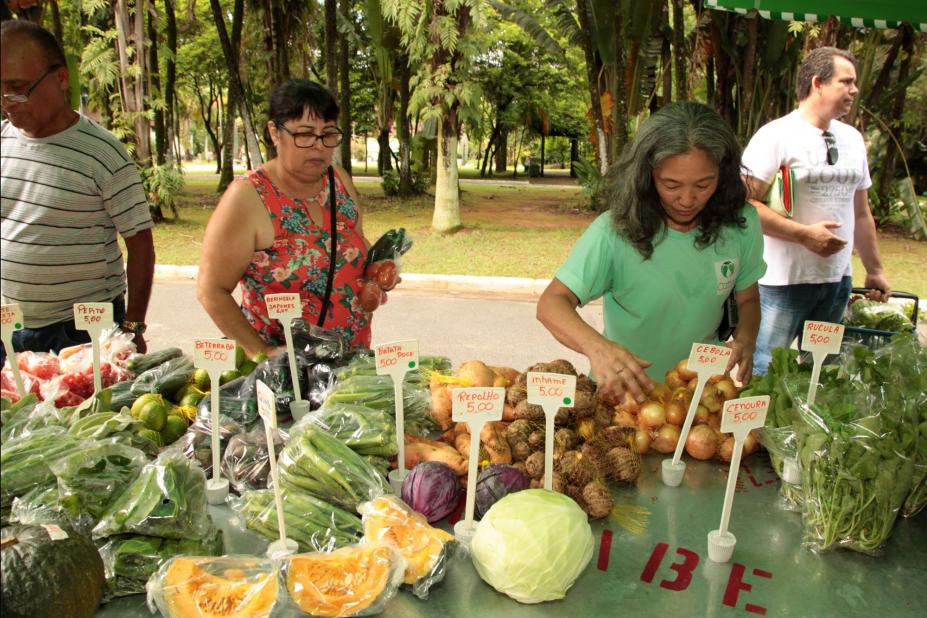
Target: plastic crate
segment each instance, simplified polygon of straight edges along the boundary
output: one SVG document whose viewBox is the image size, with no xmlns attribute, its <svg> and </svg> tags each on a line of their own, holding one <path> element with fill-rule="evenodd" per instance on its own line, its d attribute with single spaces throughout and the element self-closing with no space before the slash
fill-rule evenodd
<svg viewBox="0 0 927 618">
<path fill-rule="evenodd" d="M 874 349 L 883 345 L 893 336 L 900 333 L 896 331 L 874 329 L 856 326 L 846 325 L 844 335 L 844 341 L 852 341 L 865 345 L 871 349 Z M 913 324 L 916 332 L 917 323 L 919 312 L 919 299 L 917 295 L 905 292 L 899 292 L 893 291 L 890 297 L 897 298 L 909 299 L 914 301 Z M 871 290 L 867 288 L 853 288 L 850 294 L 857 295 L 864 295 Z"/>
</svg>

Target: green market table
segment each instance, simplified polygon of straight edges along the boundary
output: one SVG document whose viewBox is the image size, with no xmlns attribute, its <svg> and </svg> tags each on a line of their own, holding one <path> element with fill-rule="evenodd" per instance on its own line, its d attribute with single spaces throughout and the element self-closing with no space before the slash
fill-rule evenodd
<svg viewBox="0 0 927 618">
<path fill-rule="evenodd" d="M 716 564 L 707 558 L 707 532 L 718 528 L 728 467 L 717 462 L 699 462 L 689 459 L 684 483 L 676 489 L 664 486 L 659 476 L 663 455 L 647 455 L 637 487 L 616 489 L 616 501 L 637 525 L 626 525 L 608 519 L 591 523 L 596 545 L 589 565 L 562 601 L 525 606 L 495 591 L 480 579 L 467 556 L 462 551 L 451 561 L 444 581 L 433 589 L 426 602 L 403 590 L 389 603 L 383 616 L 409 618 L 495 617 L 718 616 L 748 616 L 842 617 L 884 613 L 893 617 L 922 616 L 927 602 L 927 511 L 910 520 L 899 519 L 882 556 L 873 557 L 845 550 L 817 554 L 801 548 L 801 514 L 785 510 L 778 493 L 779 482 L 762 451 L 744 460 L 739 473 L 730 526 L 738 541 L 730 563 Z M 233 526 L 234 514 L 226 507 L 209 507 L 217 524 L 223 528 L 227 553 L 263 553 L 268 541 Z M 150 617 L 142 595 L 115 600 L 101 607 L 97 617 Z"/>
</svg>

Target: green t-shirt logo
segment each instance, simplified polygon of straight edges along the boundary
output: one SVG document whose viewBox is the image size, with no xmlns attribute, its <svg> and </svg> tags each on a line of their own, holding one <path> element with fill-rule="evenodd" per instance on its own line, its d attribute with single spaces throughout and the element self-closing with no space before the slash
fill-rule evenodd
<svg viewBox="0 0 927 618">
<path fill-rule="evenodd" d="M 733 274 L 735 270 L 733 262 L 728 260 L 721 264 L 721 274 L 725 277 L 723 278 L 729 279 Z"/>
<path fill-rule="evenodd" d="M 730 293 L 734 286 L 737 274 L 737 260 L 728 259 L 714 263 L 715 268 L 717 289 L 717 295 L 726 295 Z"/>
</svg>

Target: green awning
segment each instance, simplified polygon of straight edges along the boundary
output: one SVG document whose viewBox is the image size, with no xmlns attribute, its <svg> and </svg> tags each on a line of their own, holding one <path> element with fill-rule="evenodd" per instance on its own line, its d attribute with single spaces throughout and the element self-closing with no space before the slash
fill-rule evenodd
<svg viewBox="0 0 927 618">
<path fill-rule="evenodd" d="M 906 22 L 922 32 L 927 32 L 927 0 L 730 0 L 706 0 L 706 4 L 709 8 L 733 11 L 743 14 L 756 10 L 765 19 L 813 22 L 823 21 L 831 16 L 837 17 L 842 23 L 856 27 L 897 28 L 902 22 Z"/>
</svg>

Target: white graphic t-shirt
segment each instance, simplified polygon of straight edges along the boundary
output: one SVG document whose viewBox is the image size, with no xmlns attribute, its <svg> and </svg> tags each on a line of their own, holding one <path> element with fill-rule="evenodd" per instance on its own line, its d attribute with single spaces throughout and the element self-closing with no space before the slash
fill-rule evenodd
<svg viewBox="0 0 927 618">
<path fill-rule="evenodd" d="M 836 120 L 830 122 L 829 130 L 834 136 L 839 158 L 834 166 L 827 163 L 827 147 L 821 130 L 804 120 L 797 110 L 764 126 L 754 135 L 744 152 L 743 161 L 747 174 L 769 184 L 783 164 L 791 169 L 794 177 L 794 221 L 809 225 L 826 219 L 841 222 L 841 227 L 833 229 L 833 233 L 846 240 L 847 244 L 843 250 L 826 258 L 818 256 L 798 243 L 768 236 L 764 236 L 764 259 L 768 268 L 759 283 L 765 285 L 779 285 L 835 282 L 851 274 L 851 258 L 854 229 L 854 196 L 857 190 L 866 190 L 872 185 L 862 135 L 851 126 Z"/>
</svg>

